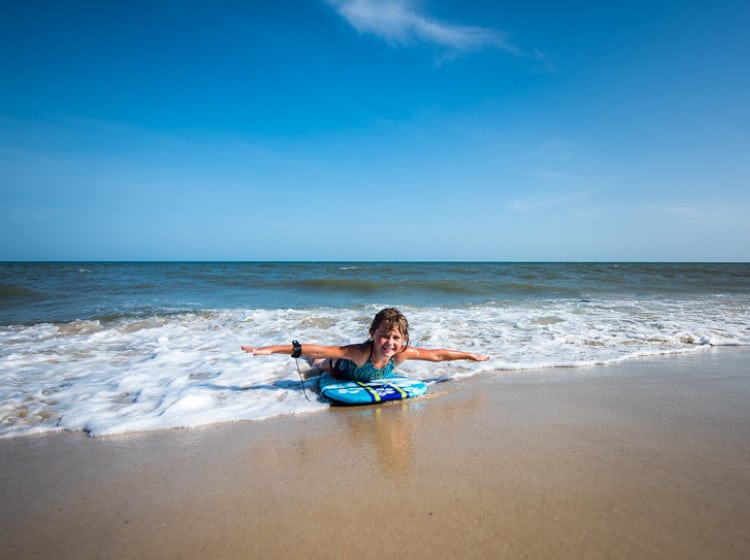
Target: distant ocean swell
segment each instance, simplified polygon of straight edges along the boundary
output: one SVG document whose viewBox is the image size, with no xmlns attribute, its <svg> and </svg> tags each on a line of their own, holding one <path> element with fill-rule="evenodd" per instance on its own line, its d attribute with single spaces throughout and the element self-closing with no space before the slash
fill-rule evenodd
<svg viewBox="0 0 750 560">
<path fill-rule="evenodd" d="M 577 290 L 531 282 L 489 282 L 478 279 L 474 281 L 468 280 L 460 282 L 453 280 L 382 280 L 376 281 L 360 279 L 332 278 L 320 278 L 288 283 L 280 287 L 284 289 L 293 289 L 316 290 L 322 292 L 331 292 L 361 294 L 386 294 L 390 293 L 438 296 L 442 295 L 451 296 L 461 295 L 474 296 L 482 296 L 486 298 L 511 297 L 537 294 L 560 295 L 575 295 Z"/>
</svg>

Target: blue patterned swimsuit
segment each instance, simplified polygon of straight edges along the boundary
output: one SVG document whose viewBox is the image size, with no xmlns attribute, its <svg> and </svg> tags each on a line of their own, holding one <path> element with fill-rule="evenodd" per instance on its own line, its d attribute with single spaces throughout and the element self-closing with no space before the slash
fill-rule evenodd
<svg viewBox="0 0 750 560">
<path fill-rule="evenodd" d="M 357 366 L 352 360 L 341 358 L 334 363 L 331 359 L 331 372 L 334 378 L 343 380 L 358 381 L 365 382 L 394 376 L 393 371 L 395 366 L 393 357 L 382 369 L 375 368 L 371 361 L 372 355 L 372 343 L 370 346 L 370 354 L 366 362 L 361 366 Z"/>
</svg>

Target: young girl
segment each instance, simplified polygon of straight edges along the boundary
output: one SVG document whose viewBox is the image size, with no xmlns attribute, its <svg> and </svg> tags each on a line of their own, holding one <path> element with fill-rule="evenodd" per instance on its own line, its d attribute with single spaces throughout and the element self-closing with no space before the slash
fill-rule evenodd
<svg viewBox="0 0 750 560">
<path fill-rule="evenodd" d="M 241 346 L 242 350 L 253 355 L 289 354 L 296 358 L 302 356 L 308 359 L 322 371 L 329 371 L 335 378 L 343 380 L 366 381 L 392 376 L 394 368 L 406 360 L 422 360 L 438 362 L 452 360 L 463 360 L 484 361 L 489 360 L 489 356 L 456 350 L 440 349 L 429 350 L 409 346 L 408 321 L 402 313 L 393 308 L 386 308 L 377 313 L 371 324 L 369 332 L 370 338 L 367 342 L 343 346 L 323 346 L 307 344 L 301 345 L 294 340 L 292 344 L 275 346 L 259 347 Z"/>
</svg>

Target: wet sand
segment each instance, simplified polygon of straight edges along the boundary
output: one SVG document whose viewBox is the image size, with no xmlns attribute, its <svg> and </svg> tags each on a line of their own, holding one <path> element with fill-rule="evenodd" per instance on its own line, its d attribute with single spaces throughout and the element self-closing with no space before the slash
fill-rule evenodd
<svg viewBox="0 0 750 560">
<path fill-rule="evenodd" d="M 96 439 L 77 433 L 0 440 L 0 558 L 379 558 L 386 554 L 422 558 L 653 558 L 738 559 L 750 557 L 750 350 L 722 349 L 698 354 L 575 370 L 534 371 L 435 384 L 425 399 L 365 408 L 332 408 L 320 413 L 255 422 Z"/>
</svg>

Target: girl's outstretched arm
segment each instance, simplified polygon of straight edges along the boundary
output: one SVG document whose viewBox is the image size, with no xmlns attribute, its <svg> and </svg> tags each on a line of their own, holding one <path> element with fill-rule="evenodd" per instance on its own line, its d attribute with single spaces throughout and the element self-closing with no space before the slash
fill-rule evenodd
<svg viewBox="0 0 750 560">
<path fill-rule="evenodd" d="M 292 343 L 287 345 L 273 346 L 260 347 L 246 346 L 241 346 L 241 348 L 244 352 L 253 354 L 255 356 L 261 355 L 282 354 L 286 354 L 291 355 L 293 350 Z"/>
<path fill-rule="evenodd" d="M 458 350 L 442 349 L 427 349 L 412 347 L 408 347 L 401 355 L 403 356 L 402 360 L 406 360 L 413 359 L 437 362 L 458 360 L 485 361 L 489 360 L 491 356 Z"/>
<path fill-rule="evenodd" d="M 301 344 L 301 356 L 312 359 L 331 358 L 336 359 L 343 358 L 347 358 L 351 359 L 357 357 L 361 354 L 361 345 L 337 346 L 323 346 L 311 344 Z M 267 346 L 263 347 L 241 346 L 242 350 L 255 356 L 277 354 L 285 354 L 291 356 L 293 351 L 293 344 L 287 344 L 285 345 Z"/>
</svg>

